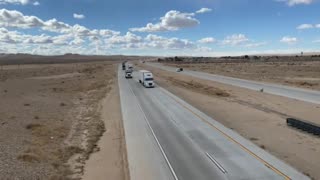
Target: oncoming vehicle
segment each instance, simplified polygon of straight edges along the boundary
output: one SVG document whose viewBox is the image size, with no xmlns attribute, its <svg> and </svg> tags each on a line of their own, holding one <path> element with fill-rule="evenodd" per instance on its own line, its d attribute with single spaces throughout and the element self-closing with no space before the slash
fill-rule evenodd
<svg viewBox="0 0 320 180">
<path fill-rule="evenodd" d="M 150 71 L 144 70 L 140 70 L 139 73 L 139 82 L 145 87 L 154 87 L 153 75 Z"/>
<path fill-rule="evenodd" d="M 177 67 L 176 72 L 182 72 L 183 70 L 183 68 L 178 68 Z"/>
</svg>

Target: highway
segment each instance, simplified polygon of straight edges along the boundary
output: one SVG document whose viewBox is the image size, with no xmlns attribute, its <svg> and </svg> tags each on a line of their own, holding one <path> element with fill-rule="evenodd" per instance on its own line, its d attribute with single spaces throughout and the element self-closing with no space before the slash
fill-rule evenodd
<svg viewBox="0 0 320 180">
<path fill-rule="evenodd" d="M 125 132 L 126 144 L 130 176 L 131 180 L 154 180 L 204 180 L 245 179 L 249 180 L 270 179 L 296 179 L 303 180 L 308 178 L 290 166 L 279 160 L 252 143 L 231 130 L 227 128 L 161 87 L 157 86 L 154 88 L 144 88 L 137 80 L 137 72 L 133 73 L 134 79 L 124 79 L 124 73 L 119 66 L 118 75 L 118 79 L 123 119 Z"/>
<path fill-rule="evenodd" d="M 267 93 L 286 97 L 307 102 L 318 104 L 320 104 L 320 92 L 318 91 L 309 90 L 300 88 L 291 87 L 287 86 L 255 81 L 241 79 L 224 76 L 211 74 L 207 73 L 187 70 L 182 71 L 184 72 L 179 72 L 179 73 L 191 76 L 202 79 L 214 81 L 222 83 L 240 87 L 249 89 L 257 91 L 263 89 L 265 93 Z M 147 65 L 169 71 L 174 72 L 176 72 L 176 68 L 172 67 L 165 66 L 159 63 L 146 63 Z"/>
</svg>

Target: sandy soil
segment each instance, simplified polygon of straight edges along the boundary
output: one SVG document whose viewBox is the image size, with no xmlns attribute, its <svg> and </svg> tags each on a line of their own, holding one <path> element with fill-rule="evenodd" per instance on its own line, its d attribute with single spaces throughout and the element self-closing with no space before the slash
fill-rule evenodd
<svg viewBox="0 0 320 180">
<path fill-rule="evenodd" d="M 288 98 L 266 94 L 219 83 L 199 79 L 165 71 L 143 65 L 139 65 L 146 69 L 151 70 L 155 75 L 156 84 L 157 83 L 188 102 L 228 127 L 234 130 L 267 151 L 290 164 L 297 169 L 315 179 L 320 179 L 320 155 L 320 141 L 319 137 L 291 128 L 286 125 L 286 117 L 295 117 L 305 119 L 320 124 L 319 116 L 320 114 L 320 105 L 294 100 Z"/>
<path fill-rule="evenodd" d="M 126 147 L 125 142 L 124 131 L 122 123 L 122 117 L 121 112 L 118 85 L 116 81 L 112 90 L 108 95 L 102 102 L 102 118 L 104 122 L 106 127 L 106 131 L 101 138 L 98 144 L 99 151 L 91 155 L 89 159 L 86 163 L 84 177 L 83 175 L 83 180 L 103 180 L 107 179 L 118 180 L 128 180 L 129 176 L 126 155 Z"/>
<path fill-rule="evenodd" d="M 245 79 L 260 81 L 283 84 L 286 85 L 317 90 L 320 90 L 320 61 L 297 61 L 291 62 L 255 62 L 225 63 L 195 63 L 189 64 L 183 63 L 175 64 L 169 63 L 165 64 L 177 67 L 183 67 L 191 70 L 200 71 L 228 76 Z"/>
<path fill-rule="evenodd" d="M 79 179 L 83 174 L 84 163 L 89 156 L 89 154 L 98 150 L 96 143 L 107 127 L 101 119 L 100 113 L 101 109 L 100 102 L 111 90 L 116 78 L 116 66 L 114 62 L 108 61 L 103 62 L 58 64 L 32 65 L 15 65 L 1 66 L 0 73 L 0 158 L 0 179 Z M 110 149 L 114 149 L 119 150 L 118 147 L 111 146 Z"/>
</svg>

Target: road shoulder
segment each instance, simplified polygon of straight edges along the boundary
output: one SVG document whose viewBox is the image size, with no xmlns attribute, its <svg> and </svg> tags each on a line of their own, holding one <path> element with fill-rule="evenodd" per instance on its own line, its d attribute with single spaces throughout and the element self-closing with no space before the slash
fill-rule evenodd
<svg viewBox="0 0 320 180">
<path fill-rule="evenodd" d="M 93 179 L 98 180 L 110 179 L 115 180 L 128 180 L 129 178 L 127 159 L 126 152 L 125 138 L 124 134 L 122 118 L 121 114 L 120 103 L 119 91 L 116 80 L 110 93 L 102 100 L 101 107 L 101 117 L 105 124 L 106 130 L 98 143 L 98 147 L 99 151 L 92 154 L 86 164 L 83 179 L 85 180 L 89 180 Z"/>
</svg>

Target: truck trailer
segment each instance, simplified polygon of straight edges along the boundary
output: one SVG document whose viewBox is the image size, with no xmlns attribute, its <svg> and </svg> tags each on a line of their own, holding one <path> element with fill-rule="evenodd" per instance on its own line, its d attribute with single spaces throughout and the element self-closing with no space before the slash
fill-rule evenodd
<svg viewBox="0 0 320 180">
<path fill-rule="evenodd" d="M 153 75 L 150 71 L 144 70 L 140 70 L 139 73 L 139 81 L 143 86 L 148 88 L 149 86 L 150 88 L 154 87 Z"/>
</svg>

